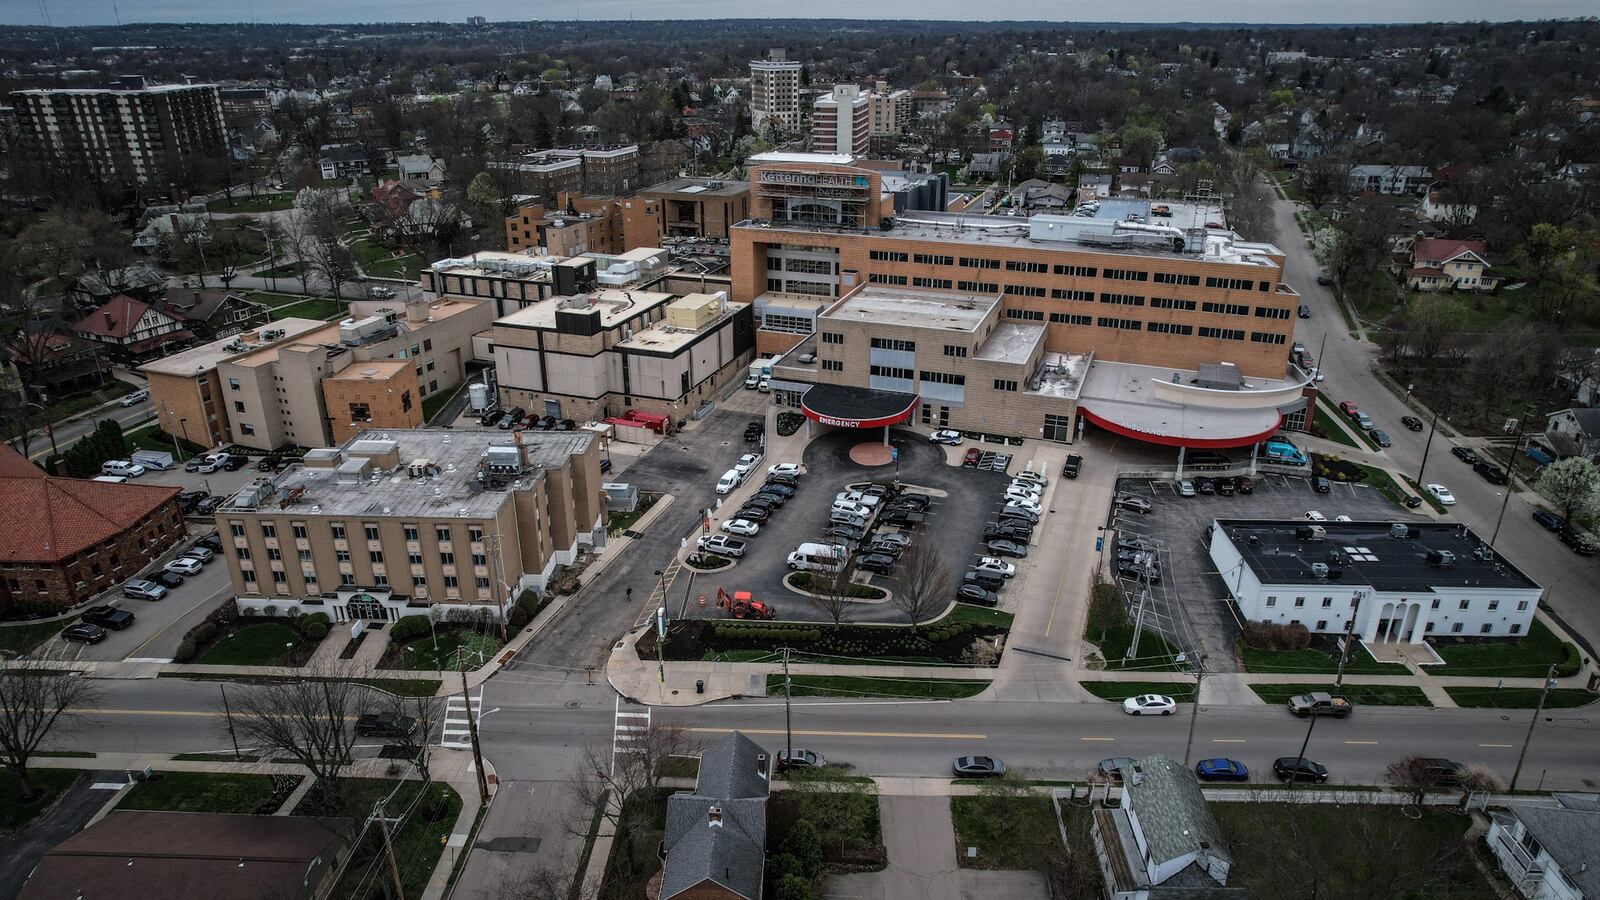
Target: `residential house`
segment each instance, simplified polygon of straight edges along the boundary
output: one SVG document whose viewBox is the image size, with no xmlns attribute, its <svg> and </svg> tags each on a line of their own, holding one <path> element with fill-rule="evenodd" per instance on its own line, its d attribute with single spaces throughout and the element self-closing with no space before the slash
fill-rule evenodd
<svg viewBox="0 0 1600 900">
<path fill-rule="evenodd" d="M 126 294 L 118 294 L 106 303 L 88 314 L 73 327 L 73 332 L 82 338 L 105 346 L 112 355 L 128 360 L 148 358 L 167 354 L 190 341 L 194 335 L 179 320 L 157 308 L 153 303 L 136 299 Z"/>
<path fill-rule="evenodd" d="M 997 178 L 1003 154 L 996 152 L 989 153 L 974 153 L 968 163 L 967 170 L 968 178 Z"/>
<path fill-rule="evenodd" d="M 403 181 L 414 178 L 420 178 L 441 182 L 445 176 L 445 164 L 443 160 L 436 159 L 427 154 L 410 154 L 397 156 L 396 163 L 399 179 Z"/>
<path fill-rule="evenodd" d="M 205 240 L 209 234 L 210 216 L 205 203 L 195 203 L 154 206 L 144 209 L 134 230 L 135 234 L 132 244 L 134 250 L 146 253 L 154 251 L 165 237 L 176 236 L 187 239 Z"/>
<path fill-rule="evenodd" d="M 1320 127 L 1313 123 L 1305 125 L 1297 134 L 1291 143 L 1291 153 L 1294 158 L 1301 159 L 1307 159 L 1321 156 L 1325 153 L 1328 145 L 1328 138 Z"/>
<path fill-rule="evenodd" d="M 161 295 L 166 289 L 167 277 L 155 268 L 145 264 L 135 264 L 119 269 L 88 273 L 79 277 L 67 289 L 66 296 L 81 308 L 102 306 L 120 293 L 138 299 L 148 299 Z"/>
<path fill-rule="evenodd" d="M 1459 290 L 1482 292 L 1493 291 L 1501 280 L 1493 272 L 1483 241 L 1417 237 L 1412 244 L 1410 265 L 1405 274 L 1406 289 L 1420 291 Z"/>
<path fill-rule="evenodd" d="M 1600 348 L 1584 347 L 1574 347 L 1561 351 L 1557 356 L 1555 367 L 1555 379 L 1557 386 L 1569 391 L 1575 405 L 1583 407 L 1600 407 Z"/>
<path fill-rule="evenodd" d="M 1041 148 L 1044 154 L 1044 171 L 1047 175 L 1056 176 L 1064 175 L 1070 170 L 1073 156 L 1073 149 L 1071 144 L 1061 141 L 1053 141 L 1047 140 L 1041 143 Z"/>
<path fill-rule="evenodd" d="M 1139 759 L 1121 769 L 1123 783 L 1121 807 L 1094 807 L 1091 834 L 1109 900 L 1157 900 L 1182 897 L 1186 900 L 1246 900 L 1245 889 L 1225 887 L 1232 861 L 1222 831 L 1209 811 L 1193 771 L 1174 760 L 1157 754 Z"/>
<path fill-rule="evenodd" d="M 345 820 L 311 817 L 116 810 L 49 849 L 29 876 L 18 897 L 28 900 L 61 900 L 121 896 L 202 897 L 255 897 L 279 900 L 308 900 L 328 894 L 346 851 Z"/>
<path fill-rule="evenodd" d="M 1347 172 L 1348 189 L 1353 193 L 1375 193 L 1389 195 L 1421 194 L 1426 189 L 1431 178 L 1431 170 L 1423 166 L 1352 165 Z"/>
<path fill-rule="evenodd" d="M 1477 209 L 1475 204 L 1461 202 L 1454 199 L 1448 189 L 1444 190 L 1429 190 L 1419 209 L 1419 215 L 1426 221 L 1456 225 L 1464 225 L 1472 223 L 1476 219 Z"/>
<path fill-rule="evenodd" d="M 1577 900 L 1600 897 L 1600 796 L 1589 794 L 1555 794 L 1556 808 L 1522 803 L 1510 803 L 1504 811 L 1494 811 L 1484 840 L 1517 893 L 1528 900 Z"/>
<path fill-rule="evenodd" d="M 1070 210 L 1072 206 L 1072 189 L 1065 185 L 1048 182 L 1037 179 L 1031 179 L 1018 185 L 1013 193 L 1013 205 L 1026 212 L 1060 210 Z"/>
<path fill-rule="evenodd" d="M 318 161 L 321 178 L 326 181 L 356 179 L 370 174 L 371 162 L 366 148 L 360 144 L 352 143 L 322 144 Z"/>
<path fill-rule="evenodd" d="M 50 398 L 101 385 L 110 377 L 111 366 L 97 344 L 57 331 L 39 331 L 28 336 L 25 343 L 8 344 L 4 349 L 5 359 L 16 371 L 18 384 L 27 388 L 30 396 L 48 404 Z"/>
<path fill-rule="evenodd" d="M 1600 461 L 1600 409 L 1573 407 L 1548 414 L 1544 433 L 1539 436 L 1557 458 L 1575 456 Z"/>
<path fill-rule="evenodd" d="M 1079 203 L 1092 199 L 1102 199 L 1110 197 L 1113 192 L 1112 176 L 1107 174 L 1084 174 L 1079 177 L 1077 184 L 1077 199 Z"/>
<path fill-rule="evenodd" d="M 769 791 L 768 754 L 736 730 L 710 745 L 701 755 L 695 791 L 668 797 L 663 865 L 657 890 L 649 893 L 661 900 L 761 900 L 766 850 L 766 803 Z"/>
<path fill-rule="evenodd" d="M 264 304 L 246 299 L 240 294 L 220 289 L 206 289 L 172 288 L 157 305 L 158 309 L 174 317 L 200 341 L 209 341 L 266 325 L 270 320 L 270 309 Z"/>
</svg>

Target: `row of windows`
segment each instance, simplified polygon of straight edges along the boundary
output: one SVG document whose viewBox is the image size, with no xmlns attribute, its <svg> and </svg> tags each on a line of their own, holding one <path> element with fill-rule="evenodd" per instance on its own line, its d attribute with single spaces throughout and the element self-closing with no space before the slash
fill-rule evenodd
<svg viewBox="0 0 1600 900">
<path fill-rule="evenodd" d="M 1157 272 L 1153 279 L 1156 283 L 1193 286 L 1198 286 L 1200 282 L 1199 276 L 1182 274 Z"/>
<path fill-rule="evenodd" d="M 914 341 L 873 337 L 870 341 L 871 348 L 910 352 L 914 352 L 917 347 Z"/>
<path fill-rule="evenodd" d="M 1252 332 L 1250 339 L 1252 342 L 1277 345 L 1285 344 L 1286 340 L 1286 336 L 1280 333 L 1274 333 Z"/>
<path fill-rule="evenodd" d="M 762 327 L 765 331 L 800 334 L 809 334 L 813 329 L 813 319 L 806 317 L 786 315 L 767 312 L 763 317 Z"/>
<path fill-rule="evenodd" d="M 1220 288 L 1228 290 L 1250 290 L 1254 289 L 1264 292 L 1269 291 L 1271 283 L 1267 281 L 1258 282 L 1247 279 L 1223 278 L 1209 275 L 1206 279 L 1206 288 Z"/>
<path fill-rule="evenodd" d="M 1033 273 L 1045 273 L 1049 271 L 1049 266 L 1043 263 L 1013 260 L 1007 260 L 1004 268 L 1008 271 L 1019 271 Z"/>
<path fill-rule="evenodd" d="M 449 526 L 435 526 L 435 539 L 442 544 L 452 542 L 455 534 Z M 377 523 L 362 523 L 364 538 L 369 541 L 380 541 L 380 529 Z M 420 527 L 414 524 L 402 524 L 404 540 L 413 542 L 420 540 Z M 335 522 L 329 525 L 331 535 L 334 540 L 346 540 L 348 535 L 345 523 Z M 277 537 L 276 525 L 271 522 L 261 522 L 260 529 L 261 537 L 271 539 Z M 469 526 L 467 530 L 468 542 L 483 542 L 484 530 L 478 526 Z M 304 523 L 291 523 L 292 535 L 297 539 L 308 539 L 308 529 Z M 246 537 L 246 528 L 243 522 L 234 521 L 229 523 L 230 533 L 233 537 Z"/>
<path fill-rule="evenodd" d="M 1275 319 L 1286 319 L 1290 318 L 1290 311 L 1283 308 L 1255 307 L 1255 317 Z"/>
<path fill-rule="evenodd" d="M 952 345 L 944 345 L 944 356 L 964 358 L 968 356 L 968 349 L 966 346 Z"/>
<path fill-rule="evenodd" d="M 1094 267 L 1058 264 L 1053 267 L 1053 274 L 1058 275 L 1076 277 L 1095 277 L 1098 270 Z"/>
<path fill-rule="evenodd" d="M 905 262 L 908 260 L 908 254 L 900 251 L 876 250 L 871 250 L 869 253 L 869 259 L 880 261 Z"/>
<path fill-rule="evenodd" d="M 953 373 L 922 371 L 919 376 L 923 382 L 957 385 L 965 385 L 965 376 Z"/>
<path fill-rule="evenodd" d="M 1204 302 L 1201 310 L 1206 313 L 1217 313 L 1231 315 L 1244 316 L 1249 314 L 1250 308 L 1246 305 L 1215 302 Z"/>
<path fill-rule="evenodd" d="M 964 292 L 989 294 L 998 293 L 1000 289 L 999 283 L 995 283 L 963 280 L 957 282 L 957 289 Z"/>
<path fill-rule="evenodd" d="M 1201 326 L 1199 330 L 1199 336 L 1203 338 L 1225 339 L 1243 341 L 1245 332 L 1241 329 L 1228 329 L 1206 326 Z"/>
<path fill-rule="evenodd" d="M 1148 280 L 1149 273 L 1143 271 L 1114 269 L 1106 269 L 1101 273 L 1103 278 L 1109 280 L 1118 280 L 1143 282 Z"/>
<path fill-rule="evenodd" d="M 1046 288 L 1035 286 L 1005 285 L 1004 292 L 1008 295 L 1041 298 L 1046 297 Z"/>
<path fill-rule="evenodd" d="M 1099 302 L 1104 303 L 1120 305 L 1137 306 L 1144 306 L 1146 298 L 1142 296 L 1110 293 L 1101 293 L 1099 297 Z"/>
<path fill-rule="evenodd" d="M 953 288 L 953 282 L 951 279 L 920 277 L 913 277 L 913 286 L 917 287 L 943 289 L 947 290 Z"/>
<path fill-rule="evenodd" d="M 1030 321 L 1043 321 L 1044 315 L 1041 311 L 1015 308 L 1006 309 L 1006 316 L 1009 318 Z"/>
<path fill-rule="evenodd" d="M 993 380 L 993 389 L 999 391 L 1016 392 L 1019 388 L 1019 384 L 1017 380 L 999 379 Z"/>
<path fill-rule="evenodd" d="M 838 360 L 825 359 L 821 361 L 821 368 L 825 371 L 839 372 L 843 371 L 843 362 Z"/>
<path fill-rule="evenodd" d="M 913 255 L 913 261 L 918 264 L 939 265 L 949 266 L 954 264 L 954 256 L 918 253 Z"/>
<path fill-rule="evenodd" d="M 869 370 L 870 375 L 908 380 L 912 379 L 914 374 L 913 370 L 906 368 L 872 365 Z"/>
<path fill-rule="evenodd" d="M 1146 323 L 1146 332 L 1186 335 L 1193 335 L 1193 325 L 1150 321 Z"/>
<path fill-rule="evenodd" d="M 908 284 L 908 277 L 903 275 L 896 275 L 874 272 L 869 274 L 868 278 L 869 282 L 879 284 L 887 284 L 904 286 Z"/>
<path fill-rule="evenodd" d="M 1051 294 L 1052 299 L 1087 301 L 1093 302 L 1094 298 L 1094 292 L 1085 290 L 1063 289 L 1052 289 Z"/>
<path fill-rule="evenodd" d="M 1159 297 L 1152 297 L 1149 305 L 1154 308 L 1194 311 L 1197 307 L 1196 301 Z"/>
<path fill-rule="evenodd" d="M 999 269 L 1001 265 L 999 260 L 985 258 L 961 257 L 959 260 L 960 267 L 968 268 L 989 269 Z"/>
<path fill-rule="evenodd" d="M 1471 608 L 1471 599 L 1459 599 L 1458 604 L 1458 610 L 1468 612 Z M 1500 603 L 1499 599 L 1488 599 L 1487 604 L 1487 611 L 1498 611 Z M 1297 608 L 1302 608 L 1306 605 L 1307 597 L 1303 596 L 1296 596 L 1292 605 Z M 1319 605 L 1323 608 L 1330 608 L 1333 604 L 1334 597 L 1323 596 Z M 1278 599 L 1276 595 L 1268 595 L 1265 600 L 1265 607 L 1276 607 Z M 1443 606 L 1440 598 L 1433 598 L 1430 605 L 1430 609 L 1437 610 Z M 1529 605 L 1529 601 L 1518 601 L 1516 609 L 1520 612 L 1527 611 Z M 1350 603 L 1350 608 L 1356 608 L 1357 601 L 1353 597 Z"/>
<path fill-rule="evenodd" d="M 828 344 L 844 344 L 844 335 L 841 333 L 823 331 L 821 335 L 822 342 Z"/>
<path fill-rule="evenodd" d="M 1082 325 L 1090 325 L 1092 322 L 1092 317 L 1088 315 L 1078 314 L 1051 313 L 1048 320 L 1053 324 Z"/>
<path fill-rule="evenodd" d="M 1107 317 L 1102 317 L 1097 319 L 1096 326 L 1126 330 L 1141 330 L 1143 323 L 1139 320 L 1122 319 Z"/>
</svg>

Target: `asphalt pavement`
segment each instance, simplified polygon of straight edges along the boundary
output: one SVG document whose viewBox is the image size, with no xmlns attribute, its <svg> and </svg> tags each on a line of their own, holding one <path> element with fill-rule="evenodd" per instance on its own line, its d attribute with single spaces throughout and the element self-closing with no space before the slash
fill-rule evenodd
<svg viewBox="0 0 1600 900">
<path fill-rule="evenodd" d="M 95 783 L 123 782 L 126 773 L 103 771 L 83 771 L 61 795 L 50 809 L 22 831 L 0 837 L 0 858 L 8 861 L 0 870 L 0 898 L 16 897 L 43 856 L 57 844 L 81 830 L 114 795 L 114 791 L 94 788 Z"/>
</svg>

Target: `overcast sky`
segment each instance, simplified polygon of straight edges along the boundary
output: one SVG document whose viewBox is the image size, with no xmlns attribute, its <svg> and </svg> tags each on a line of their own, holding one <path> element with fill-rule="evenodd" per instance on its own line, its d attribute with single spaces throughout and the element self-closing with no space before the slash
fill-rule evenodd
<svg viewBox="0 0 1600 900">
<path fill-rule="evenodd" d="M 282 22 L 325 23 L 460 20 L 469 15 L 483 15 L 492 20 L 595 19 L 761 18 L 768 17 L 994 20 L 1277 23 L 1377 23 L 1564 18 L 1596 15 L 1600 10 L 1596 0 L 1362 0 L 1204 0 L 1124 0 L 1116 4 L 1078 0 L 848 0 L 812 0 L 800 5 L 788 0 L 459 0 L 447 4 L 432 0 L 3 0 L 0 4 L 0 24 L 101 25 L 138 22 Z"/>
</svg>

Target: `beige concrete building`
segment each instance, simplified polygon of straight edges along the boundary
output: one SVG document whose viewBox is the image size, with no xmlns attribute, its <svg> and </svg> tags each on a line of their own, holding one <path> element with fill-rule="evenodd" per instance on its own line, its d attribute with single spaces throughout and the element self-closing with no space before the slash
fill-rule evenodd
<svg viewBox="0 0 1600 900">
<path fill-rule="evenodd" d="M 873 137 L 889 137 L 901 135 L 912 120 L 913 112 L 913 97 L 909 89 L 891 90 L 885 82 L 879 80 L 868 96 L 870 104 L 870 132 Z"/>
<path fill-rule="evenodd" d="M 780 132 L 794 133 L 800 131 L 801 113 L 799 98 L 802 64 L 797 60 L 787 60 L 783 49 L 771 49 L 766 59 L 751 61 L 750 105 L 752 126 L 764 135 L 772 125 Z"/>
<path fill-rule="evenodd" d="M 496 319 L 554 296 L 575 296 L 597 285 L 620 288 L 643 287 L 675 270 L 668 251 L 656 248 L 639 248 L 615 255 L 591 252 L 569 257 L 521 252 L 480 251 L 467 257 L 439 260 L 422 271 L 420 282 L 425 291 L 444 297 L 484 301 L 492 306 Z"/>
<path fill-rule="evenodd" d="M 813 105 L 811 124 L 811 148 L 814 152 L 863 156 L 868 152 L 872 129 L 873 111 L 871 98 L 858 85 L 836 84 L 832 91 L 819 97 Z"/>
<path fill-rule="evenodd" d="M 515 253 L 537 249 L 548 255 L 569 256 L 590 252 L 618 253 L 626 249 L 623 245 L 623 201 L 579 196 L 571 193 L 562 193 L 551 207 L 539 202 L 521 204 L 505 221 L 507 252 Z"/>
<path fill-rule="evenodd" d="M 418 613 L 446 620 L 459 611 L 502 610 L 524 589 L 542 590 L 560 565 L 572 562 L 581 548 L 604 546 L 606 499 L 600 481 L 598 438 L 589 432 L 465 432 L 425 429 L 404 431 L 364 431 L 340 447 L 311 450 L 303 463 L 275 476 L 257 480 L 224 503 L 216 517 L 233 588 L 243 609 L 266 615 L 324 612 L 334 621 L 391 620 Z"/>
</svg>

